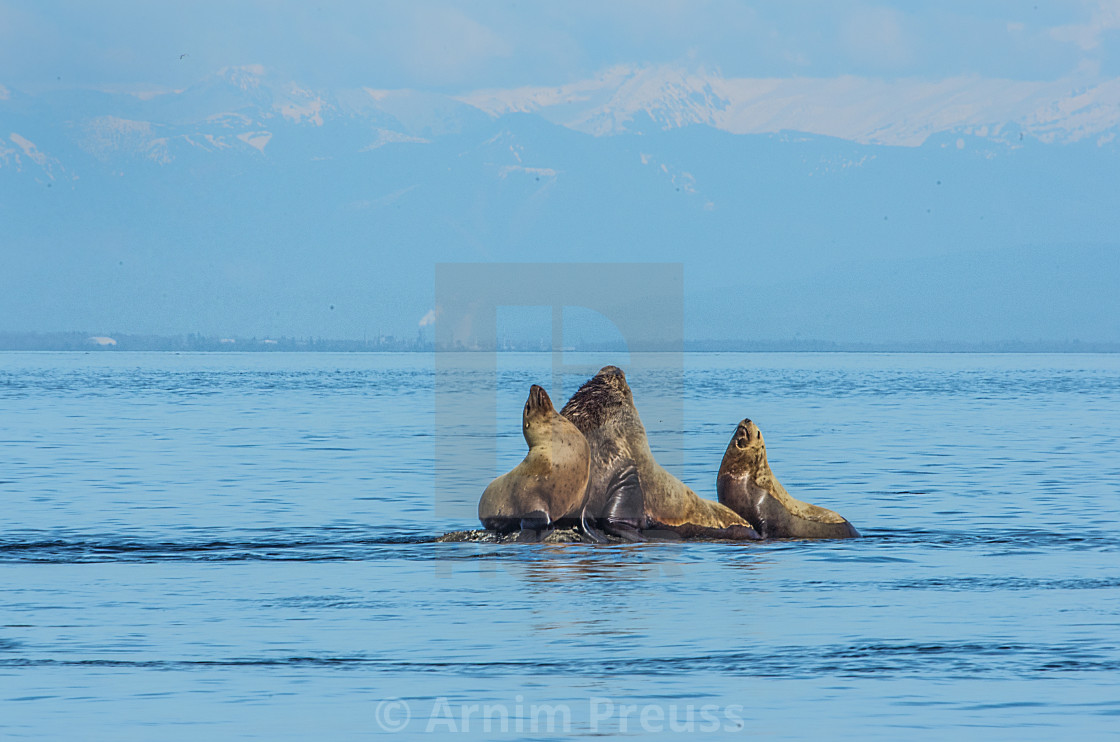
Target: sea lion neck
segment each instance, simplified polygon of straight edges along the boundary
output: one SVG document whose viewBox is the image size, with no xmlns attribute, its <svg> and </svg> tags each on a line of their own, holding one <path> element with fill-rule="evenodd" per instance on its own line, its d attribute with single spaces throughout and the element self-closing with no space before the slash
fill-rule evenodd
<svg viewBox="0 0 1120 742">
<path fill-rule="evenodd" d="M 720 475 L 744 476 L 757 480 L 766 478 L 768 471 L 768 465 L 764 446 L 757 444 L 750 444 L 745 447 L 737 445 L 739 439 L 732 439 L 727 448 L 720 470 Z"/>
<path fill-rule="evenodd" d="M 523 435 L 527 443 L 531 447 L 541 438 L 543 427 L 549 423 L 556 413 L 549 396 L 543 388 L 534 384 L 531 388 L 523 410 Z"/>
</svg>

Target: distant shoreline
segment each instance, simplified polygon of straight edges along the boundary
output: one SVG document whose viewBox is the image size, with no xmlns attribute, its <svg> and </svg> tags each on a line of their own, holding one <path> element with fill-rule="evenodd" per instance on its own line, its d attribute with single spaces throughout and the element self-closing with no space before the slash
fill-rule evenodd
<svg viewBox="0 0 1120 742">
<path fill-rule="evenodd" d="M 195 334 L 168 336 L 66 332 L 62 333 L 0 333 L 0 351 L 103 352 L 107 353 L 135 351 L 166 352 L 357 352 L 361 353 L 398 352 L 432 353 L 437 349 L 432 341 L 421 337 L 406 339 L 389 336 L 362 340 L 274 337 L 263 338 L 213 337 Z M 945 341 L 861 343 L 806 340 L 743 341 L 739 340 L 685 340 L 682 352 L 692 353 L 717 352 L 830 352 L 853 353 L 1120 353 L 1120 342 L 1046 341 L 999 341 L 976 343 Z M 456 352 L 552 352 L 547 340 L 503 341 L 495 348 L 468 348 L 438 349 Z M 630 350 L 620 342 L 576 343 L 564 348 L 563 352 L 624 352 Z M 646 348 L 657 353 L 680 351 L 680 347 Z"/>
</svg>

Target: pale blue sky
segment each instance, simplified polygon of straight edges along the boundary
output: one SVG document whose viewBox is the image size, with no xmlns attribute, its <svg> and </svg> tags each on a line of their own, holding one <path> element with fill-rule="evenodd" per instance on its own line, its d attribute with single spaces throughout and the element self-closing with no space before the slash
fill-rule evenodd
<svg viewBox="0 0 1120 742">
<path fill-rule="evenodd" d="M 965 75 L 1031 80 L 1080 77 L 1088 81 L 1120 75 L 1120 1 L 1098 1 L 851 3 L 815 2 L 749 3 L 714 0 L 533 3 L 519 2 L 458 3 L 442 1 L 319 3 L 265 1 L 83 2 L 0 0 L 0 84 L 30 90 L 61 84 L 84 86 L 148 85 L 180 88 L 226 65 L 263 64 L 281 77 L 327 86 L 411 87 L 449 91 L 480 87 L 562 83 L 617 64 L 674 63 L 701 66 L 735 77 L 832 77 L 841 75 L 937 78 Z"/>
</svg>

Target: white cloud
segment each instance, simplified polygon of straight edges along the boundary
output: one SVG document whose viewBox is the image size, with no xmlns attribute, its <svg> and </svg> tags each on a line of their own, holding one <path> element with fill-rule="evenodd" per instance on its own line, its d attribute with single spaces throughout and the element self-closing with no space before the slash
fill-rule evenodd
<svg viewBox="0 0 1120 742">
<path fill-rule="evenodd" d="M 488 27 L 453 7 L 420 7 L 414 17 L 414 33 L 400 38 L 404 59 L 415 74 L 434 83 L 459 82 L 468 78 L 482 65 L 493 60 L 512 56 L 514 49 L 511 43 Z"/>
<path fill-rule="evenodd" d="M 847 18 L 840 30 L 841 41 L 848 54 L 857 61 L 878 67 L 890 69 L 901 67 L 912 60 L 917 41 L 906 29 L 903 13 L 891 8 L 880 7 L 859 9 Z"/>
<path fill-rule="evenodd" d="M 1062 25 L 1050 29 L 1050 36 L 1057 41 L 1074 44 L 1084 51 L 1093 51 L 1100 46 L 1102 37 L 1106 32 L 1120 29 L 1120 0 L 1101 0 L 1094 9 L 1090 19 L 1087 23 Z"/>
<path fill-rule="evenodd" d="M 556 170 L 551 168 L 543 168 L 527 167 L 516 165 L 508 165 L 502 167 L 499 171 L 499 177 L 504 180 L 510 173 L 522 173 L 538 177 L 555 178 L 558 174 Z"/>
<path fill-rule="evenodd" d="M 244 90 L 254 89 L 259 87 L 261 83 L 261 78 L 265 76 L 266 70 L 264 66 L 259 64 L 251 64 L 237 66 L 223 67 L 218 71 L 218 75 L 234 85 Z"/>
<path fill-rule="evenodd" d="M 10 96 L 10 92 L 4 85 L 0 84 L 0 100 L 8 100 Z"/>
</svg>

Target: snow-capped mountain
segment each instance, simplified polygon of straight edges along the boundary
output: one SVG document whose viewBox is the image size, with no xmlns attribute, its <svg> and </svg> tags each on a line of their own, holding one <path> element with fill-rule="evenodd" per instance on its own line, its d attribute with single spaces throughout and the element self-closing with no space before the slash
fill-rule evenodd
<svg viewBox="0 0 1120 742">
<path fill-rule="evenodd" d="M 1120 80 L 1078 88 L 1067 82 L 1029 83 L 964 78 L 935 82 L 840 79 L 737 80 L 672 68 L 614 68 L 593 79 L 561 86 L 445 94 L 374 87 L 326 91 L 272 78 L 266 69 L 230 67 L 183 90 L 126 92 L 59 90 L 29 95 L 8 84 L 0 89 L 0 329 L 361 337 L 369 332 L 411 333 L 432 307 L 432 265 L 437 262 L 488 261 L 685 262 L 691 338 L 869 340 L 1120 340 L 1119 181 Z M 748 315 L 736 308 L 749 297 Z"/>
<path fill-rule="evenodd" d="M 457 98 L 496 116 L 511 112 L 538 113 L 556 123 L 597 136 L 631 131 L 648 119 L 663 129 L 702 124 L 735 134 L 799 131 L 865 143 L 918 147 L 936 133 L 954 130 L 1014 143 L 1020 134 L 1046 142 L 1073 142 L 1095 137 L 1111 142 L 1120 123 L 1120 79 L 1086 87 L 1072 81 L 1034 82 L 962 77 L 933 82 L 912 80 L 885 81 L 852 77 L 829 79 L 733 79 L 670 67 L 614 68 L 596 78 L 559 86 L 477 91 Z"/>
<path fill-rule="evenodd" d="M 352 90 L 314 91 L 293 82 L 283 83 L 268 78 L 264 69 L 256 65 L 224 69 L 196 85 L 182 90 L 135 94 L 88 91 L 61 91 L 33 98 L 4 88 L 0 98 L 0 136 L 0 169 L 28 172 L 47 180 L 58 180 L 87 158 L 110 168 L 142 161 L 164 166 L 205 154 L 261 155 L 287 157 L 317 156 L 364 151 L 395 142 L 423 143 L 434 137 L 459 131 L 466 122 L 488 119 L 485 113 L 448 97 L 411 91 Z M 271 146 L 277 136 L 285 140 L 284 146 Z"/>
<path fill-rule="evenodd" d="M 1087 141 L 1103 146 L 1112 144 L 1120 127 L 1120 79 L 1087 86 L 1068 81 L 1032 82 L 963 77 L 933 82 L 908 80 L 886 81 L 849 77 L 830 79 L 726 79 L 714 74 L 671 67 L 615 67 L 592 79 L 555 86 L 467 92 L 457 96 L 366 88 L 326 92 L 272 79 L 261 66 L 229 67 L 185 90 L 130 95 L 82 91 L 60 91 L 34 98 L 0 86 L 0 123 L 7 123 L 0 139 L 0 168 L 37 172 L 47 179 L 62 178 L 67 164 L 59 139 L 103 164 L 121 157 L 168 165 L 180 157 L 201 152 L 269 155 L 285 147 L 272 145 L 281 132 L 303 129 L 303 139 L 321 139 L 319 156 L 374 149 L 389 143 L 423 143 L 511 113 L 527 113 L 595 137 L 702 125 L 733 134 L 803 132 L 866 144 L 919 147 L 937 134 L 956 133 L 1017 147 L 1023 140 L 1059 144 Z M 43 129 L 60 129 L 44 139 Z"/>
</svg>

